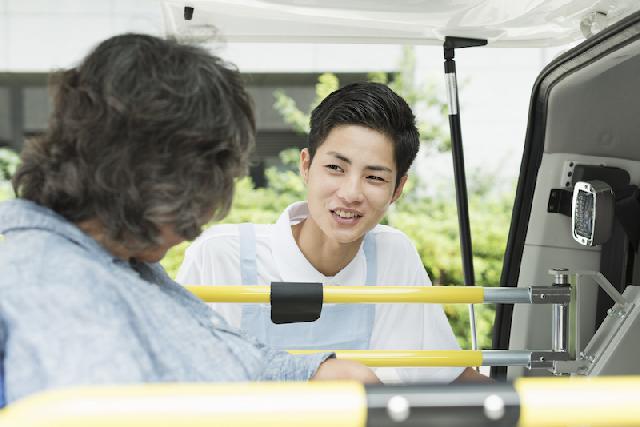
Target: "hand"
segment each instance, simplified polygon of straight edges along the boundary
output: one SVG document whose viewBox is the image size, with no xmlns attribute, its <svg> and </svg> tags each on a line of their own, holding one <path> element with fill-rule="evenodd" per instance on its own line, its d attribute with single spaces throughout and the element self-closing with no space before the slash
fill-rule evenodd
<svg viewBox="0 0 640 427">
<path fill-rule="evenodd" d="M 368 384 L 381 384 L 381 382 L 371 369 L 355 361 L 343 360 L 332 358 L 322 363 L 312 378 L 312 380 L 353 380 Z"/>
<path fill-rule="evenodd" d="M 479 373 L 473 368 L 468 367 L 452 382 L 459 383 L 494 383 L 496 381 L 484 375 Z"/>
</svg>

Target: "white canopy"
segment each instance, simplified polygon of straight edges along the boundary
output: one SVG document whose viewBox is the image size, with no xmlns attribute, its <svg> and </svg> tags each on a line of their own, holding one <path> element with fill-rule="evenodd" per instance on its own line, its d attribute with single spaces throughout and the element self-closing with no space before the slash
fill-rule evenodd
<svg viewBox="0 0 640 427">
<path fill-rule="evenodd" d="M 165 1 L 164 5 L 167 33 L 176 37 L 206 41 L 218 38 L 230 42 L 379 43 L 408 44 L 441 44 L 445 36 L 454 36 L 487 39 L 490 46 L 513 47 L 543 47 L 567 44 L 581 39 L 640 9 L 640 0 L 200 0 L 196 1 Z M 183 14 L 184 6 L 194 7 L 192 20 L 185 20 Z"/>
</svg>

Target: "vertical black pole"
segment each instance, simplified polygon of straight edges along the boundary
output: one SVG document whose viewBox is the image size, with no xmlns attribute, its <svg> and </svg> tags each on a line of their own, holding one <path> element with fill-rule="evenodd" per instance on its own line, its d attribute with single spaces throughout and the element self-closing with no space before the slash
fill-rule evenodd
<svg viewBox="0 0 640 427">
<path fill-rule="evenodd" d="M 468 39 L 455 37 L 445 37 L 444 48 L 444 67 L 447 89 L 451 138 L 457 209 L 464 280 L 465 286 L 475 286 L 475 280 L 471 234 L 468 210 L 468 200 L 460 119 L 456 71 L 456 65 L 454 60 L 455 48 L 471 47 L 485 45 L 487 40 Z M 469 304 L 469 315 L 472 344 L 472 350 L 478 350 L 474 305 Z"/>
<path fill-rule="evenodd" d="M 461 130 L 457 89 L 456 66 L 454 59 L 454 48 L 449 48 L 445 46 L 444 53 L 445 60 L 444 65 L 445 73 L 445 77 L 447 81 L 447 91 L 449 98 L 449 121 L 451 137 L 453 164 L 456 193 L 456 198 L 460 238 L 460 243 L 463 267 L 464 279 L 465 286 L 475 286 L 475 277 L 473 264 L 472 243 L 468 210 L 468 199 Z"/>
</svg>

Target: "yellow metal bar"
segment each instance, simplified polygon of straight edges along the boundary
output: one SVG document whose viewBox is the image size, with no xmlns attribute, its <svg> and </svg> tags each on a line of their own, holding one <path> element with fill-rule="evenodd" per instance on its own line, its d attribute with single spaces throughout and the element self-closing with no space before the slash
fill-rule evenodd
<svg viewBox="0 0 640 427">
<path fill-rule="evenodd" d="M 270 286 L 186 286 L 186 288 L 196 296 L 206 302 L 238 302 L 253 303 L 270 303 Z"/>
<path fill-rule="evenodd" d="M 310 426 L 365 427 L 367 420 L 367 403 L 366 390 L 359 384 L 348 382 L 322 382 L 294 383 L 150 384 L 132 386 L 86 387 L 44 392 L 13 403 L 0 412 L 0 426 L 43 427 L 104 427 L 116 425 L 120 427 L 175 427 L 187 425 L 194 427 L 215 426 L 264 427 Z M 513 383 L 519 399 L 520 411 L 519 427 L 564 427 L 579 426 L 602 427 L 640 426 L 640 376 L 620 377 L 536 378 L 520 378 Z M 452 411 L 459 411 L 456 391 L 446 392 L 447 385 L 442 385 L 442 407 L 453 405 Z M 402 389 L 394 388 L 388 397 L 402 393 Z M 488 394 L 493 385 L 485 385 Z"/>
<path fill-rule="evenodd" d="M 331 382 L 293 383 L 260 383 L 196 385 L 182 384 L 152 384 L 131 386 L 91 388 L 87 387 L 44 392 L 13 403 L 5 409 L 0 411 L 0 426 L 41 427 L 180 427 L 184 426 L 197 427 L 223 426 L 246 427 L 272 427 L 295 426 L 325 427 L 330 426 L 353 427 L 365 427 L 367 413 L 367 402 L 364 388 L 357 383 Z"/>
<path fill-rule="evenodd" d="M 484 287 L 446 286 L 324 286 L 323 291 L 324 297 L 322 302 L 327 303 L 460 303 L 471 304 L 484 302 Z M 187 289 L 206 302 L 265 303 L 270 303 L 270 286 L 187 286 Z"/>
<path fill-rule="evenodd" d="M 599 377 L 551 378 L 520 378 L 513 383 L 521 401 L 520 427 L 554 427 L 587 426 L 593 427 L 640 426 L 640 376 L 621 377 Z"/>
<path fill-rule="evenodd" d="M 320 352 L 335 352 L 338 359 L 343 359 L 357 361 L 371 367 L 470 367 L 481 366 L 483 361 L 482 352 L 473 350 L 381 350 L 374 351 L 370 350 L 289 350 L 288 352 L 292 354 L 310 354 Z"/>
<path fill-rule="evenodd" d="M 357 302 L 364 303 L 482 303 L 484 299 L 484 289 L 480 287 L 450 286 L 324 286 L 324 303 L 353 303 Z"/>
</svg>

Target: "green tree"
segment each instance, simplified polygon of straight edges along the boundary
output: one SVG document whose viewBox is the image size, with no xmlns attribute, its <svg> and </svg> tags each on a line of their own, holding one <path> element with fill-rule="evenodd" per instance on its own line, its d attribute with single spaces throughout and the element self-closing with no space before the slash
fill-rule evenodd
<svg viewBox="0 0 640 427">
<path fill-rule="evenodd" d="M 13 192 L 10 181 L 17 168 L 19 161 L 19 156 L 12 150 L 4 148 L 0 148 L 0 201 L 2 201 L 13 197 Z"/>
<path fill-rule="evenodd" d="M 416 71 L 416 65 L 415 48 L 404 45 L 397 72 L 392 74 L 377 72 L 369 73 L 369 80 L 380 83 L 386 84 L 407 102 L 417 114 L 417 125 L 421 137 L 422 149 L 431 152 L 448 152 L 451 148 L 450 135 L 448 131 L 448 121 L 447 116 L 448 106 L 446 101 L 441 98 L 439 80 L 429 79 L 422 83 L 418 83 Z"/>
<path fill-rule="evenodd" d="M 417 121 L 417 125 L 420 132 L 422 148 L 430 151 L 443 152 L 450 150 L 450 137 L 447 128 L 447 103 L 439 95 L 439 84 L 433 78 L 421 84 L 417 84 L 415 51 L 412 47 L 404 46 L 397 73 L 371 72 L 368 76 L 369 81 L 381 83 L 387 85 L 406 100 L 413 110 L 420 112 Z M 340 87 L 339 79 L 333 73 L 325 73 L 320 75 L 315 87 L 315 98 L 304 113 L 298 106 L 294 99 L 287 95 L 285 91 L 279 89 L 274 92 L 274 107 L 280 114 L 285 122 L 291 126 L 296 132 L 307 134 L 309 130 L 309 122 L 310 112 L 328 95 Z"/>
</svg>

